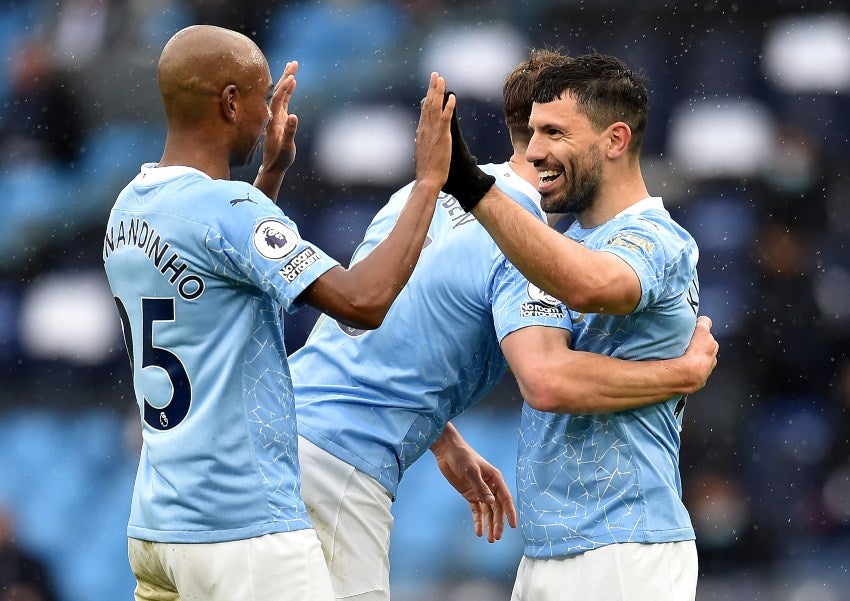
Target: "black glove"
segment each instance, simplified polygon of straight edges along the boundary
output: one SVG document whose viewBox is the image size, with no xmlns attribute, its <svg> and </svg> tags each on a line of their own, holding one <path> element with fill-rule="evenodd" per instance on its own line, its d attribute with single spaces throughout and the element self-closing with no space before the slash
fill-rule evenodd
<svg viewBox="0 0 850 601">
<path fill-rule="evenodd" d="M 471 154 L 461 134 L 457 117 L 457 104 L 451 119 L 451 132 L 452 144 L 450 165 L 447 180 L 442 188 L 443 192 L 450 194 L 456 198 L 463 209 L 468 212 L 479 202 L 495 183 L 495 177 L 487 174 L 478 167 L 476 157 Z M 444 106 L 453 92 L 447 91 L 444 96 Z"/>
</svg>

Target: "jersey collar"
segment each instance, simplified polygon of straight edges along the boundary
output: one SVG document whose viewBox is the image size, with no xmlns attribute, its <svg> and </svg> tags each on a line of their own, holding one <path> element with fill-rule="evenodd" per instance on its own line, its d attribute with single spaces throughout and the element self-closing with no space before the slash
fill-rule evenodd
<svg viewBox="0 0 850 601">
<path fill-rule="evenodd" d="M 542 210 L 540 206 L 541 196 L 537 189 L 513 170 L 510 166 L 509 162 L 498 164 L 494 164 L 494 171 L 497 171 L 504 179 L 534 202 L 537 207 Z"/>
<path fill-rule="evenodd" d="M 652 210 L 665 210 L 661 197 L 647 197 L 631 205 L 616 215 L 615 217 L 618 217 L 631 214 L 637 214 Z"/>
<path fill-rule="evenodd" d="M 155 184 L 188 174 L 199 175 L 207 179 L 211 179 L 208 175 L 199 170 L 185 166 L 176 166 L 158 167 L 158 163 L 146 163 L 141 166 L 140 174 L 136 178 L 148 184 Z"/>
</svg>

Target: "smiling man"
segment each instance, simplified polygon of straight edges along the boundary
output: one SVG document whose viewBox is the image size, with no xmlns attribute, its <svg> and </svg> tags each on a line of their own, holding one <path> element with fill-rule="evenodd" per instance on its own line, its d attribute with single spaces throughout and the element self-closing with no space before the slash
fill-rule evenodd
<svg viewBox="0 0 850 601">
<path fill-rule="evenodd" d="M 644 360 L 677 357 L 686 347 L 698 314 L 697 246 L 691 236 L 673 221 L 660 199 L 649 194 L 640 170 L 640 151 L 647 120 L 648 94 L 643 80 L 615 57 L 593 53 L 541 72 L 535 84 L 526 159 L 536 167 L 542 208 L 548 213 L 573 213 L 576 220 L 563 236 L 533 218 L 484 177 L 458 137 L 454 135 L 452 163 L 444 191 L 452 192 L 489 232 L 508 258 L 530 281 L 562 301 L 571 309 L 574 348 L 626 359 Z M 613 601 L 682 601 L 696 598 L 697 557 L 691 521 L 682 502 L 678 460 L 685 397 L 675 396 L 664 402 L 638 409 L 594 415 L 572 415 L 541 412 L 526 404 L 523 411 L 517 473 L 519 510 L 525 547 L 513 593 L 513 601 L 544 601 L 568 598 Z"/>
</svg>

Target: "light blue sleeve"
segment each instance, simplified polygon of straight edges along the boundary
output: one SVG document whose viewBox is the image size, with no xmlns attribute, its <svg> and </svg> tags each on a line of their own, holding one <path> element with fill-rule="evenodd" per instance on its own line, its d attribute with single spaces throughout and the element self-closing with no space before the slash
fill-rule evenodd
<svg viewBox="0 0 850 601">
<path fill-rule="evenodd" d="M 293 312 L 301 307 L 295 300 L 304 290 L 320 276 L 339 263 L 313 244 L 301 238 L 295 223 L 270 201 L 262 205 L 250 227 L 234 228 L 222 234 L 211 230 L 208 234 L 207 245 L 211 252 L 221 254 L 223 264 L 233 270 L 235 279 L 254 285 L 266 294 L 274 297 L 287 312 Z"/>
<path fill-rule="evenodd" d="M 633 312 L 637 313 L 654 304 L 664 293 L 667 278 L 668 256 L 671 244 L 679 246 L 682 240 L 671 240 L 656 223 L 642 217 L 638 219 L 632 219 L 620 227 L 608 241 L 597 249 L 615 254 L 626 262 L 635 272 L 640 282 L 641 290 L 640 301 Z"/>
<path fill-rule="evenodd" d="M 568 310 L 560 301 L 547 294 L 526 280 L 518 270 L 507 259 L 503 259 L 495 268 L 491 280 L 492 308 L 494 325 L 499 341 L 512 332 L 528 326 L 541 326 L 556 327 L 572 331 L 572 324 Z"/>
</svg>

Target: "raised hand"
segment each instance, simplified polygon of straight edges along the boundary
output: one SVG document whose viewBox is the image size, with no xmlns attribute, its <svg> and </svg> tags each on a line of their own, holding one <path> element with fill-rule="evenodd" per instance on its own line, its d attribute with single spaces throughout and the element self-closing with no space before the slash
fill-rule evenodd
<svg viewBox="0 0 850 601">
<path fill-rule="evenodd" d="M 452 151 L 449 172 L 442 190 L 456 198 L 463 209 L 468 212 L 479 202 L 495 183 L 495 178 L 484 172 L 478 167 L 476 157 L 472 155 L 461 133 L 456 112 L 453 112 L 451 122 Z M 446 92 L 452 99 L 456 98 L 452 92 Z"/>
<path fill-rule="evenodd" d="M 276 199 L 286 171 L 294 162 L 296 154 L 295 137 L 298 125 L 298 116 L 289 113 L 289 104 L 296 86 L 295 74 L 299 66 L 297 61 L 290 61 L 286 65 L 282 76 L 275 86 L 270 107 L 272 117 L 267 125 L 263 147 L 263 161 L 254 184 L 271 198 Z"/>
<path fill-rule="evenodd" d="M 428 91 L 421 105 L 420 117 L 416 133 L 415 163 L 416 167 L 416 181 L 432 180 L 439 189 L 445 183 L 448 173 L 451 156 L 451 144 L 450 125 L 455 103 L 453 96 L 444 105 L 445 80 L 435 72 L 431 74 Z"/>
</svg>

